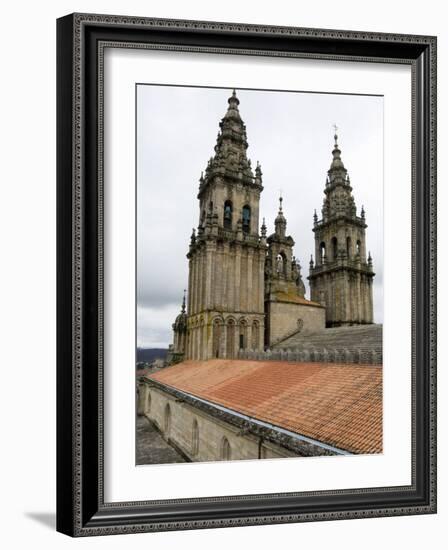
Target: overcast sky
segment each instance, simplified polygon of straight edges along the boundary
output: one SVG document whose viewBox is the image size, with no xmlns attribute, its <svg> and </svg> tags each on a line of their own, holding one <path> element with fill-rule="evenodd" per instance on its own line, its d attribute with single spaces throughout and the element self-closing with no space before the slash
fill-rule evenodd
<svg viewBox="0 0 448 550">
<path fill-rule="evenodd" d="M 366 245 L 372 254 L 374 270 L 374 308 L 375 322 L 382 322 L 383 316 L 383 97 L 313 93 L 237 90 L 240 114 L 246 126 L 249 145 L 248 154 L 254 168 L 258 160 L 262 166 L 264 188 L 260 203 L 260 223 L 264 215 L 270 234 L 277 211 L 280 189 L 284 198 L 284 212 L 288 222 L 287 231 L 295 240 L 294 252 L 302 265 L 302 272 L 309 299 L 308 271 L 310 256 L 314 252 L 313 215 L 315 208 L 320 219 L 326 175 L 332 159 L 334 124 L 337 124 L 342 159 L 349 173 L 359 216 L 362 204 L 366 211 L 367 232 Z M 172 340 L 171 326 L 180 309 L 183 291 L 187 287 L 188 275 L 187 253 L 192 229 L 198 222 L 198 180 L 214 150 L 219 122 L 227 110 L 227 100 L 233 90 L 149 85 L 138 85 L 137 90 L 137 345 L 143 347 L 167 347 Z"/>
</svg>

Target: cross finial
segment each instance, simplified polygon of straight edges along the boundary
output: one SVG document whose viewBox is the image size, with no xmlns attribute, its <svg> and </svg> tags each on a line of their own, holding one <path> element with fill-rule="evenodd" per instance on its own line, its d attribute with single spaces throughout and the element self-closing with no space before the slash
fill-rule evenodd
<svg viewBox="0 0 448 550">
<path fill-rule="evenodd" d="M 337 147 L 338 134 L 337 133 L 339 129 L 339 127 L 335 124 L 333 124 L 333 126 L 335 134 L 334 133 L 335 146 Z"/>
</svg>

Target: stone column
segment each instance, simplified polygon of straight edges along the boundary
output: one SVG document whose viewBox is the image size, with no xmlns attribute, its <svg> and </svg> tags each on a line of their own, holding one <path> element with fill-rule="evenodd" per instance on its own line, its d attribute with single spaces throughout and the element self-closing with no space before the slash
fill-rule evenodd
<svg viewBox="0 0 448 550">
<path fill-rule="evenodd" d="M 366 298 L 365 277 L 361 274 L 360 273 L 360 278 L 361 298 L 361 307 L 362 315 L 361 320 L 367 320 L 367 316 L 366 305 L 367 307 Z"/>
<path fill-rule="evenodd" d="M 199 251 L 196 251 L 194 258 L 194 268 L 193 273 L 194 271 L 193 286 L 193 309 L 192 313 L 195 314 L 198 312 L 199 304 Z"/>
<path fill-rule="evenodd" d="M 258 346 L 258 350 L 262 351 L 264 348 L 264 329 L 265 331 L 264 321 L 261 321 L 259 324 L 259 329 Z"/>
<path fill-rule="evenodd" d="M 211 314 L 209 318 L 207 315 L 207 317 L 204 328 L 206 337 L 206 352 L 205 359 L 207 359 L 214 358 L 213 341 L 213 332 L 212 317 Z"/>
<path fill-rule="evenodd" d="M 190 356 L 192 360 L 193 359 L 195 358 L 195 331 L 193 327 L 190 332 L 190 344 L 191 352 Z"/>
<path fill-rule="evenodd" d="M 239 336 L 240 332 L 239 331 L 239 327 L 237 323 L 235 323 L 234 328 L 234 341 L 233 354 L 233 358 L 238 358 L 239 342 Z"/>
<path fill-rule="evenodd" d="M 237 244 L 235 254 L 235 263 L 234 261 L 235 268 L 234 283 L 233 281 L 234 289 L 234 297 L 233 308 L 235 312 L 241 310 L 241 283 L 242 285 L 241 276 L 241 245 Z"/>
<path fill-rule="evenodd" d="M 195 313 L 196 297 L 196 254 L 195 252 L 193 256 L 190 260 L 190 275 L 189 280 L 190 278 L 189 299 L 189 305 L 190 307 L 189 311 L 189 315 L 193 315 Z"/>
<path fill-rule="evenodd" d="M 189 260 L 189 266 L 188 285 L 187 306 L 187 310 L 188 314 L 191 314 L 191 310 L 192 304 L 191 300 L 193 283 L 192 278 L 192 267 L 193 265 L 191 257 Z"/>
<path fill-rule="evenodd" d="M 205 344 L 204 325 L 205 324 L 201 322 L 199 329 L 199 352 L 198 359 L 202 360 L 205 359 L 205 354 L 204 352 Z"/>
<path fill-rule="evenodd" d="M 200 254 L 198 260 L 198 304 L 197 313 L 202 312 L 204 305 L 204 250 L 201 248 Z"/>
<path fill-rule="evenodd" d="M 361 322 L 362 318 L 362 312 L 361 291 L 361 276 L 358 272 L 356 281 L 357 289 L 357 294 L 356 298 L 357 302 L 357 307 L 358 321 Z"/>
<path fill-rule="evenodd" d="M 246 304 L 246 311 L 254 311 L 254 302 L 253 298 L 257 288 L 253 288 L 252 283 L 253 254 L 253 249 L 249 248 L 247 252 L 247 279 L 245 283 L 246 289 L 246 297 L 247 295 Z"/>
<path fill-rule="evenodd" d="M 201 342 L 200 335 L 201 329 L 200 325 L 198 325 L 195 330 L 196 330 L 196 359 L 199 360 L 201 359 Z"/>
<path fill-rule="evenodd" d="M 221 328 L 221 340 L 220 357 L 226 358 L 227 356 L 227 328 L 225 320 L 224 320 L 222 325 Z"/>
<path fill-rule="evenodd" d="M 258 312 L 264 312 L 264 264 L 265 266 L 264 250 L 260 250 L 258 253 Z"/>
<path fill-rule="evenodd" d="M 223 245 L 222 266 L 222 296 L 221 309 L 228 311 L 229 309 L 229 245 L 226 241 Z"/>
<path fill-rule="evenodd" d="M 227 278 L 227 291 L 226 295 L 227 299 L 227 311 L 232 311 L 234 307 L 235 299 L 235 247 L 229 247 L 228 261 Z"/>
<path fill-rule="evenodd" d="M 245 344 L 245 348 L 248 349 L 252 349 L 252 320 L 247 324 L 246 329 L 246 334 L 245 338 L 246 338 Z"/>
<path fill-rule="evenodd" d="M 216 309 L 221 310 L 222 308 L 223 294 L 223 290 L 222 286 L 223 282 L 223 256 L 222 247 L 217 248 L 215 254 L 215 261 L 213 265 L 214 275 L 214 284 L 212 294 L 212 309 Z"/>
<path fill-rule="evenodd" d="M 213 256 L 213 249 L 214 247 L 212 242 L 206 242 L 205 257 L 205 296 L 202 310 L 206 309 L 210 309 L 212 307 L 211 302 L 211 295 L 213 280 L 213 262 L 212 264 Z"/>
</svg>

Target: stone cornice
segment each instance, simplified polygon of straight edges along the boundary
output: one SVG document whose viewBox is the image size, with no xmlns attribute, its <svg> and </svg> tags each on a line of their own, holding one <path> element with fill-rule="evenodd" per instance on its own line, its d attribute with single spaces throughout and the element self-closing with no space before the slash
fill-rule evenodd
<svg viewBox="0 0 448 550">
<path fill-rule="evenodd" d="M 310 442 L 309 438 L 299 439 L 301 435 L 297 433 L 297 438 L 276 430 L 275 427 L 270 428 L 256 423 L 256 419 L 252 421 L 248 419 L 242 418 L 228 409 L 226 410 L 213 404 L 199 399 L 190 394 L 186 393 L 147 377 L 143 377 L 142 382 L 168 394 L 176 399 L 186 403 L 215 418 L 225 422 L 239 429 L 245 434 L 249 434 L 263 439 L 280 446 L 301 456 L 328 456 L 340 454 L 350 454 L 342 450 L 338 453 L 337 449 L 330 451 L 329 446 L 322 442 L 317 441 L 314 443 Z"/>
</svg>

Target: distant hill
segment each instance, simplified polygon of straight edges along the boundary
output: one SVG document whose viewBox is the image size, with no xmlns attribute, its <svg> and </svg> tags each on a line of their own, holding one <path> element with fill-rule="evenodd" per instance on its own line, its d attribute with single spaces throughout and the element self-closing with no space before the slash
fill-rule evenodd
<svg viewBox="0 0 448 550">
<path fill-rule="evenodd" d="M 156 359 L 165 359 L 168 351 L 167 349 L 159 348 L 137 348 L 137 356 L 136 358 L 137 362 L 150 362 Z"/>
</svg>

